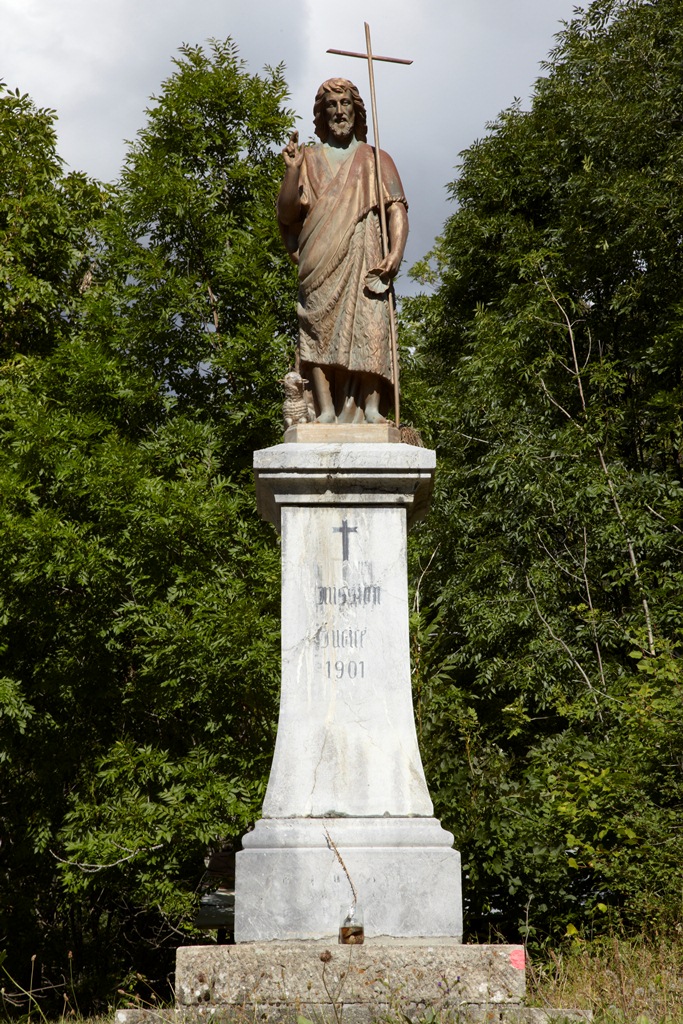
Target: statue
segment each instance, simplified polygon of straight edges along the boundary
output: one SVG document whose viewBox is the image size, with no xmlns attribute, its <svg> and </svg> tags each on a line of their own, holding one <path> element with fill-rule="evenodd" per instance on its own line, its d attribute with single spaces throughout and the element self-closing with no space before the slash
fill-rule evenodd
<svg viewBox="0 0 683 1024">
<path fill-rule="evenodd" d="M 285 396 L 283 406 L 283 417 L 285 429 L 297 424 L 309 422 L 310 417 L 308 404 L 306 400 L 304 388 L 308 381 L 304 380 L 298 372 L 291 371 L 286 373 L 284 378 L 279 382 L 283 384 Z"/>
<path fill-rule="evenodd" d="M 298 266 L 299 280 L 298 318 L 300 330 L 297 371 L 309 381 L 317 423 L 384 423 L 391 403 L 393 373 L 389 321 L 389 288 L 400 266 L 408 234 L 407 205 L 399 175 L 390 156 L 381 152 L 383 192 L 388 231 L 388 254 L 383 257 L 374 152 L 367 142 L 366 109 L 355 85 L 343 78 L 326 80 L 317 91 L 314 108 L 315 132 L 322 141 L 318 146 L 298 146 L 298 133 L 294 132 L 283 152 L 286 169 L 277 204 L 279 226 L 287 249 Z"/>
</svg>

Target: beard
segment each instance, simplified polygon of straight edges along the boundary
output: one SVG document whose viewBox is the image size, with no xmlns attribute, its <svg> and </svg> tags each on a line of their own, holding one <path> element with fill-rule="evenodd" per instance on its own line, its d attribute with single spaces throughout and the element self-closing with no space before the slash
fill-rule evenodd
<svg viewBox="0 0 683 1024">
<path fill-rule="evenodd" d="M 336 141 L 344 141 L 350 138 L 353 134 L 353 130 L 354 126 L 352 121 L 345 119 L 341 121 L 332 121 L 329 125 L 329 133 Z"/>
</svg>

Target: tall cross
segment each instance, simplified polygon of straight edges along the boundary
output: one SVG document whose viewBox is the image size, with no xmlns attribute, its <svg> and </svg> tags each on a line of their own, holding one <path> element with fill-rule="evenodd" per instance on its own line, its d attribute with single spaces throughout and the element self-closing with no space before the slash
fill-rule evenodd
<svg viewBox="0 0 683 1024">
<path fill-rule="evenodd" d="M 345 56 L 366 59 L 368 66 L 375 151 L 375 162 L 377 193 L 379 207 L 383 256 L 387 256 L 389 249 L 389 243 L 385 209 L 382 199 L 383 192 L 380 147 L 373 63 L 375 60 L 410 65 L 413 60 L 372 55 L 372 50 L 369 24 L 365 21 L 366 52 L 362 53 L 328 48 L 327 53 Z M 394 380 L 394 403 L 396 427 L 400 427 L 400 401 L 398 371 L 398 358 L 393 290 L 390 285 L 388 296 L 391 351 Z"/>
<path fill-rule="evenodd" d="M 358 532 L 358 527 L 349 527 L 346 519 L 342 519 L 342 526 L 338 528 L 333 528 L 333 532 L 338 532 L 342 534 L 342 549 L 343 561 L 349 561 L 349 534 L 352 532 Z"/>
</svg>

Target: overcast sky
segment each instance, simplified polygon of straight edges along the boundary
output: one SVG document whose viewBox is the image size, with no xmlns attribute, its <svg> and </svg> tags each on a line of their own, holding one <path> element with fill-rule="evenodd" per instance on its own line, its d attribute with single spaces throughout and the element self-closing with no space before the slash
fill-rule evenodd
<svg viewBox="0 0 683 1024">
<path fill-rule="evenodd" d="M 382 148 L 395 158 L 410 204 L 411 235 L 406 255 L 408 266 L 427 252 L 449 213 L 445 185 L 454 178 L 458 153 L 484 134 L 486 123 L 519 96 L 525 106 L 562 20 L 571 18 L 576 0 L 269 0 L 0 0 L 0 80 L 31 95 L 37 104 L 58 110 L 60 151 L 70 167 L 109 181 L 118 176 L 126 144 L 142 125 L 149 100 L 172 71 L 171 60 L 180 45 L 233 36 L 252 73 L 285 61 L 294 108 L 300 116 L 300 138 L 305 141 L 312 134 L 311 111 L 315 91 L 322 80 L 335 74 L 353 79 L 368 103 L 367 67 L 359 61 L 325 54 L 326 48 L 364 50 L 364 20 L 370 23 L 374 53 L 414 59 L 413 66 L 375 64 Z"/>
</svg>

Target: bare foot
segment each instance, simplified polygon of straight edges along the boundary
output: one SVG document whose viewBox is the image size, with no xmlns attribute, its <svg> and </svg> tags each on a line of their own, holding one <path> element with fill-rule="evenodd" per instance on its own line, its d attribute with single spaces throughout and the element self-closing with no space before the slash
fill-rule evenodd
<svg viewBox="0 0 683 1024">
<path fill-rule="evenodd" d="M 366 422 L 375 424 L 380 423 L 386 423 L 387 421 L 385 417 L 380 414 L 379 409 L 373 407 L 365 407 L 365 416 Z"/>
</svg>

